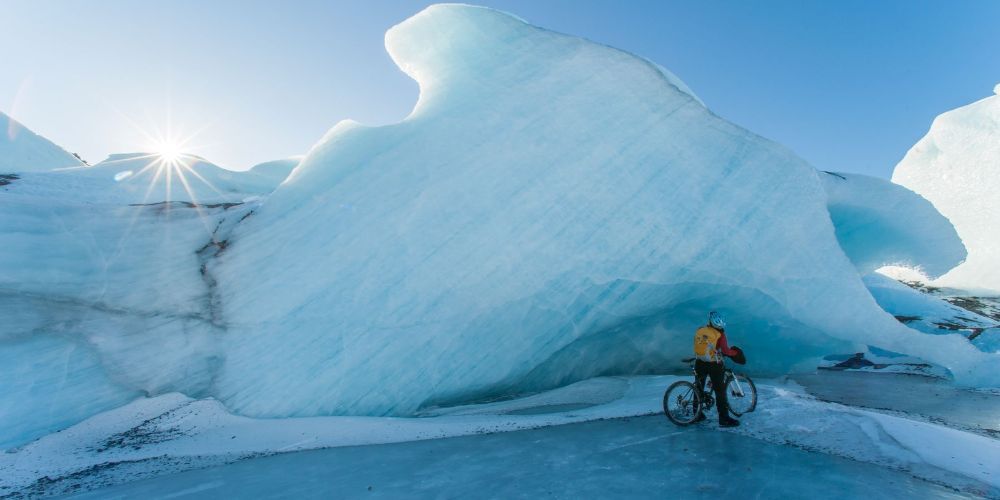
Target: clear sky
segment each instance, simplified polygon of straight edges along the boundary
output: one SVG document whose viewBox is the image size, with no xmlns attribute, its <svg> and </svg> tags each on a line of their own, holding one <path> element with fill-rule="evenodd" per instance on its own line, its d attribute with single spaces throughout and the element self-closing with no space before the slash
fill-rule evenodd
<svg viewBox="0 0 1000 500">
<path fill-rule="evenodd" d="M 409 0 L 278 1 L 0 0 L 0 110 L 93 163 L 112 153 L 149 149 L 142 131 L 164 130 L 169 119 L 175 132 L 198 133 L 188 149 L 228 168 L 244 169 L 263 161 L 304 153 L 335 123 L 348 117 L 373 126 L 405 118 L 417 99 L 417 85 L 395 67 L 382 47 L 384 31 L 432 2 Z M 1000 78 L 1000 0 L 931 1 L 805 0 L 731 1 L 703 0 L 484 0 L 478 3 L 511 12 L 537 25 L 610 45 L 650 58 L 676 73 L 719 115 L 789 147 L 821 169 L 858 172 L 887 177 L 909 147 L 925 133 L 935 115 L 988 96 Z"/>
</svg>

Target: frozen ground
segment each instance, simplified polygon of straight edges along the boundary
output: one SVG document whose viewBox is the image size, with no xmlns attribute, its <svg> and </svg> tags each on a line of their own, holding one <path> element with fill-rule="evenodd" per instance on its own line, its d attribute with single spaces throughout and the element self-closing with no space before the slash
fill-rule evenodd
<svg viewBox="0 0 1000 500">
<path fill-rule="evenodd" d="M 810 394 L 821 400 L 854 406 L 898 412 L 955 427 L 994 437 L 1000 437 L 1000 393 L 986 390 L 970 390 L 958 388 L 944 380 L 929 377 L 853 372 L 820 372 L 815 374 L 803 374 L 793 376 L 794 381 L 800 384 Z"/>
<path fill-rule="evenodd" d="M 493 498 L 553 497 L 558 498 L 632 497 L 651 498 L 795 498 L 834 499 L 867 497 L 902 498 L 965 498 L 974 496 L 914 478 L 906 474 L 837 457 L 766 443 L 740 435 L 719 432 L 709 426 L 678 430 L 659 416 L 617 419 L 524 431 L 389 445 L 337 448 L 268 457 L 143 481 L 82 494 L 80 498 L 251 498 L 255 497 L 394 498 L 408 497 Z"/>
<path fill-rule="evenodd" d="M 818 400 L 794 383 L 778 381 L 758 384 L 761 398 L 757 412 L 744 417 L 742 427 L 721 434 L 713 422 L 679 429 L 660 416 L 627 420 L 612 419 L 658 414 L 662 391 L 679 376 L 597 378 L 545 393 L 500 402 L 429 410 L 420 418 L 328 417 L 285 419 L 252 419 L 229 414 L 215 400 L 194 400 L 175 394 L 135 401 L 0 456 L 0 492 L 12 496 L 92 492 L 99 496 L 169 496 L 176 493 L 211 496 L 223 488 L 234 494 L 318 496 L 367 492 L 367 486 L 387 495 L 413 493 L 447 497 L 483 490 L 499 497 L 514 495 L 647 494 L 685 482 L 692 497 L 758 492 L 765 496 L 782 496 L 786 489 L 804 486 L 788 479 L 810 473 L 810 497 L 867 491 L 880 496 L 934 496 L 957 493 L 985 496 L 1000 496 L 1000 442 L 986 434 L 941 425 L 957 419 L 940 419 L 937 424 L 898 405 L 903 397 L 886 401 L 890 411 L 871 411 Z M 939 413 L 977 404 L 976 411 L 995 408 L 1000 395 L 981 391 L 953 391 L 943 399 L 933 383 L 913 385 L 913 377 L 861 373 L 878 382 L 883 392 L 916 395 L 940 402 Z M 707 463 L 724 460 L 741 481 L 718 485 L 699 473 Z M 844 387 L 842 379 L 822 376 L 805 385 L 811 390 Z M 327 447 L 319 452 L 281 454 Z"/>
</svg>

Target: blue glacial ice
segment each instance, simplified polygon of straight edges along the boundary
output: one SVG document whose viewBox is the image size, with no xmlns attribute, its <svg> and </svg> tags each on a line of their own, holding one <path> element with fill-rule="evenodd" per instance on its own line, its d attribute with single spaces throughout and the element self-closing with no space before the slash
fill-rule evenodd
<svg viewBox="0 0 1000 500">
<path fill-rule="evenodd" d="M 997 355 L 980 352 L 962 338 L 919 334 L 880 309 L 859 276 L 859 271 L 902 260 L 933 272 L 945 272 L 965 256 L 952 231 L 911 192 L 853 176 L 841 184 L 786 149 L 715 116 L 678 78 L 651 62 L 603 45 L 541 29 L 494 10 L 458 5 L 433 6 L 388 31 L 385 44 L 395 62 L 421 85 L 420 99 L 410 116 L 398 124 L 374 128 L 347 121 L 336 126 L 303 158 L 236 174 L 195 158 L 184 170 L 160 172 L 147 154 L 118 155 L 94 167 L 45 172 L 16 169 L 20 177 L 0 191 L 0 314 L 13 319 L 0 325 L 0 447 L 16 446 L 137 397 L 176 391 L 192 397 L 215 397 L 233 411 L 250 416 L 409 415 L 428 407 L 554 387 L 597 375 L 662 372 L 682 367 L 692 331 L 712 308 L 729 315 L 733 341 L 748 351 L 755 374 L 785 373 L 831 352 L 853 352 L 869 345 L 913 355 L 947 367 L 963 384 L 998 384 Z M 862 245 L 855 217 L 905 238 Z M 900 217 L 919 212 L 928 224 L 904 224 L 871 202 L 875 196 L 897 201 Z M 923 235 L 942 244 L 932 250 L 915 246 Z"/>
<path fill-rule="evenodd" d="M 826 177 L 784 148 L 717 117 L 671 76 L 644 60 L 618 50 L 538 28 L 490 9 L 452 5 L 431 7 L 388 31 L 385 44 L 395 62 L 421 85 L 420 101 L 401 124 L 373 128 L 346 121 L 337 125 L 306 156 L 290 178 L 233 234 L 233 248 L 216 265 L 228 328 L 223 341 L 226 359 L 215 382 L 215 394 L 237 411 L 256 416 L 339 414 L 408 414 L 422 407 L 509 392 L 537 390 L 600 374 L 668 369 L 689 350 L 690 332 L 712 308 L 730 316 L 734 341 L 756 355 L 754 369 L 775 374 L 823 352 L 867 344 L 916 355 L 948 367 L 963 381 L 996 382 L 995 360 L 960 339 L 916 334 L 880 309 L 864 286 L 850 257 L 871 269 L 903 257 L 940 273 L 959 263 L 965 254 L 950 228 L 918 196 L 885 183 L 850 179 L 865 196 L 829 186 Z M 845 255 L 827 207 L 827 190 L 837 200 L 869 198 L 860 214 L 905 236 L 921 234 L 871 207 L 871 195 L 900 198 L 897 216 L 916 206 L 933 224 L 927 231 L 945 227 L 940 250 L 864 248 L 854 241 Z"/>
<path fill-rule="evenodd" d="M 870 273 L 888 264 L 901 267 L 918 268 L 926 275 L 939 276 L 947 272 L 965 259 L 967 252 L 951 223 L 935 209 L 929 201 L 907 189 L 886 180 L 858 174 L 823 172 L 822 180 L 827 196 L 828 209 L 840 246 L 862 274 Z"/>
<path fill-rule="evenodd" d="M 142 154 L 116 155 L 97 165 L 56 171 L 16 173 L 17 178 L 0 188 L 0 314 L 5 319 L 0 325 L 0 447 L 15 446 L 131 400 L 140 395 L 175 391 L 207 395 L 221 355 L 215 339 L 220 328 L 216 298 L 211 289 L 211 276 L 202 270 L 205 260 L 219 250 L 224 232 L 253 206 L 240 200 L 268 193 L 279 181 L 245 173 L 226 171 L 200 159 L 187 161 L 187 189 L 175 171 L 169 190 L 155 156 Z"/>
</svg>

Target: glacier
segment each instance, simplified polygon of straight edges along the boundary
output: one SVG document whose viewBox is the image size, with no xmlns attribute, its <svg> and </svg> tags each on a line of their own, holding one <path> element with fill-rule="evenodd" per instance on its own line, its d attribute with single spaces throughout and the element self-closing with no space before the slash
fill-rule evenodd
<svg viewBox="0 0 1000 500">
<path fill-rule="evenodd" d="M 960 380 L 996 383 L 995 357 L 978 351 L 963 339 L 915 334 L 877 306 L 836 236 L 822 174 L 784 148 L 717 117 L 659 66 L 615 49 L 539 28 L 485 7 L 433 6 L 388 31 L 385 44 L 393 60 L 420 85 L 420 99 L 409 117 L 397 124 L 377 128 L 343 121 L 306 155 L 297 169 L 232 236 L 232 249 L 215 262 L 227 322 L 226 359 L 215 382 L 216 396 L 241 414 L 272 417 L 330 414 L 405 415 L 422 408 L 512 392 L 541 390 L 595 375 L 674 368 L 689 349 L 690 333 L 711 308 L 729 315 L 733 341 L 748 350 L 756 371 L 778 373 L 822 352 L 871 345 L 916 355 L 948 367 Z M 941 272 L 961 262 L 965 249 L 946 231 L 941 250 L 875 251 L 857 246 L 851 251 L 868 268 L 905 258 Z M 882 185 L 885 195 L 912 198 L 897 209 L 920 205 L 919 197 Z M 903 225 L 867 210 L 873 221 L 900 230 Z"/>
<path fill-rule="evenodd" d="M 935 117 L 928 133 L 910 149 L 893 171 L 892 181 L 913 190 L 932 202 L 937 209 L 953 223 L 969 253 L 967 261 L 936 280 L 935 284 L 1000 293 L 1000 211 L 1000 83 L 994 89 L 994 95 Z"/>
<path fill-rule="evenodd" d="M 396 64 L 420 84 L 420 97 L 411 115 L 393 126 L 369 127 L 349 121 L 338 124 L 305 155 L 233 173 L 198 157 L 166 158 L 147 153 L 117 154 L 94 166 L 41 172 L 26 165 L 0 193 L 0 314 L 12 319 L 0 325 L 0 449 L 22 444 L 142 396 L 179 392 L 194 398 L 215 398 L 237 414 L 261 417 L 334 415 L 407 416 L 440 406 L 550 389 L 599 375 L 659 373 L 683 368 L 692 333 L 712 308 L 728 315 L 732 340 L 747 351 L 753 373 L 778 374 L 801 368 L 828 353 L 863 351 L 869 345 L 913 355 L 946 367 L 964 384 L 998 384 L 997 354 L 981 352 L 960 336 L 927 335 L 906 327 L 880 308 L 860 277 L 880 265 L 902 263 L 942 274 L 966 258 L 954 229 L 923 198 L 884 180 L 819 172 L 790 151 L 716 116 L 679 78 L 654 63 L 610 47 L 538 28 L 494 9 L 441 4 L 428 8 L 388 31 L 385 45 Z"/>
</svg>

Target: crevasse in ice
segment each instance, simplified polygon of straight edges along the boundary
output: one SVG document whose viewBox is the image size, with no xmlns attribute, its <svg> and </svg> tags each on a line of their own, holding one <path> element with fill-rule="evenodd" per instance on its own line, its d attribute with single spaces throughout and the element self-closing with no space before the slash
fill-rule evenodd
<svg viewBox="0 0 1000 500">
<path fill-rule="evenodd" d="M 912 147 L 893 172 L 892 180 L 918 193 L 932 202 L 937 209 L 952 222 L 969 252 L 968 260 L 939 279 L 938 285 L 985 289 L 1000 293 L 1000 186 L 1000 95 L 994 95 L 938 116 L 925 136 Z M 999 84 L 994 92 L 1000 92 Z"/>
<path fill-rule="evenodd" d="M 920 356 L 950 368 L 960 380 L 995 381 L 995 357 L 979 352 L 962 339 L 915 334 L 878 307 L 838 242 L 820 173 L 784 148 L 716 117 L 674 78 L 644 60 L 614 49 L 534 27 L 512 17 L 483 7 L 433 6 L 388 31 L 385 44 L 396 63 L 421 85 L 420 99 L 410 117 L 396 125 L 372 128 L 347 121 L 336 126 L 306 156 L 290 178 L 234 234 L 231 248 L 216 265 L 228 328 L 221 341 L 226 353 L 213 392 L 232 408 L 249 415 L 406 414 L 424 406 L 515 391 L 536 390 L 595 375 L 677 367 L 690 348 L 691 332 L 712 308 L 729 315 L 733 342 L 747 349 L 755 370 L 776 373 L 821 352 L 868 344 Z M 877 257 L 910 259 L 930 270 L 944 271 L 962 259 L 961 246 L 945 233 L 941 250 L 893 249 L 879 253 L 855 240 L 848 250 L 862 268 L 878 267 Z M 906 233 L 888 214 L 867 207 L 873 223 Z M 905 190 L 882 186 L 877 189 L 917 207 L 921 200 Z M 864 198 L 835 187 L 831 199 Z"/>
</svg>

